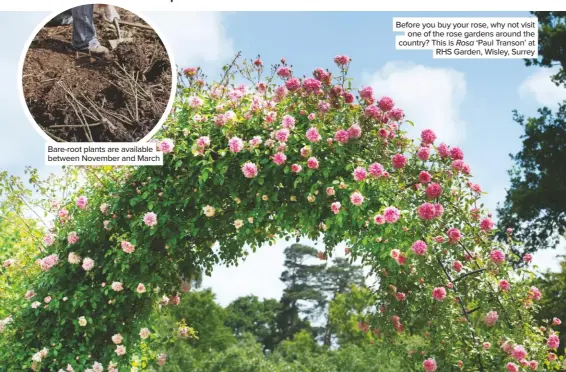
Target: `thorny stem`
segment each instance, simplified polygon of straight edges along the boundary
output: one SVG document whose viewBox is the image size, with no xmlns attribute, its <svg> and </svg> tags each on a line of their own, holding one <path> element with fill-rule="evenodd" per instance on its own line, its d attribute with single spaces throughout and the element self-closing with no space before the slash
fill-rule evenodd
<svg viewBox="0 0 566 372">
<path fill-rule="evenodd" d="M 499 298 L 494 292 L 494 291 L 490 284 L 489 287 L 491 290 L 490 294 L 492 298 L 496 301 L 504 316 L 505 316 L 505 320 L 507 325 L 511 330 L 512 326 L 509 319 L 509 318 L 505 309 Z M 479 264 L 477 263 L 477 259 L 475 259 L 473 254 L 461 243 L 459 244 L 470 257 L 478 270 L 482 269 Z M 484 268 L 483 268 L 484 271 L 486 269 Z"/>
<path fill-rule="evenodd" d="M 236 67 L 236 62 L 240 57 L 242 52 L 240 50 L 236 55 L 232 61 L 228 66 L 220 82 L 220 86 L 224 86 L 227 82 L 228 77 L 231 70 L 235 65 Z M 224 94 L 224 90 L 222 93 L 222 98 Z"/>
<path fill-rule="evenodd" d="M 468 311 L 467 311 L 465 306 L 464 301 L 458 291 L 453 279 L 446 269 L 441 260 L 437 257 L 437 261 L 450 283 L 452 283 L 452 289 L 456 295 L 461 308 L 463 314 L 466 319 L 468 324 L 471 324 Z M 478 345 L 478 341 L 473 327 L 470 327 L 470 331 L 475 344 Z M 478 354 L 478 360 L 480 372 L 484 371 L 481 355 Z"/>
</svg>

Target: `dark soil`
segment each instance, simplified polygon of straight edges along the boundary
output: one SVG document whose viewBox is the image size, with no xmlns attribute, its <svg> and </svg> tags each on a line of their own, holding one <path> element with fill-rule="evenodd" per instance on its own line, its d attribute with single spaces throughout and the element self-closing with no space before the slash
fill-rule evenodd
<svg viewBox="0 0 566 372">
<path fill-rule="evenodd" d="M 113 51 L 108 40 L 118 39 L 114 26 L 104 20 L 100 8 L 95 5 L 95 24 L 99 41 L 110 50 L 110 55 L 104 58 L 92 56 L 74 51 L 71 45 L 72 26 L 45 27 L 36 36 L 27 53 L 23 70 L 23 90 L 27 105 L 35 121 L 52 138 L 61 142 L 128 142 L 139 141 L 151 131 L 163 115 L 171 94 L 171 75 L 172 67 L 166 51 L 159 36 L 152 30 L 121 24 L 122 33 L 129 32 L 134 41 L 120 43 Z M 123 9 L 117 8 L 122 20 L 147 25 L 142 19 Z"/>
</svg>

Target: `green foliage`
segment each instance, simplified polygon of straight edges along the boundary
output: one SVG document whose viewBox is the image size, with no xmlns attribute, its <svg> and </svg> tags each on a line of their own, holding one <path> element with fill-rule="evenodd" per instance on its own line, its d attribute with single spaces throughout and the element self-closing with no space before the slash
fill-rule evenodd
<svg viewBox="0 0 566 372">
<path fill-rule="evenodd" d="M 509 174 L 511 178 L 511 186 L 507 192 L 504 204 L 498 208 L 500 231 L 497 238 L 502 241 L 507 240 L 507 228 L 512 228 L 514 240 L 523 243 L 512 247 L 513 251 L 521 257 L 527 253 L 533 253 L 539 249 L 554 248 L 566 232 L 566 171 L 563 165 L 566 160 L 566 102 L 562 102 L 555 113 L 545 107 L 538 110 L 538 116 L 526 118 L 515 111 L 513 119 L 525 129 L 521 138 L 523 142 L 521 151 L 511 157 L 515 163 Z M 558 67 L 558 72 L 550 78 L 556 85 L 566 87 L 566 12 L 539 11 L 531 13 L 539 18 L 539 58 L 535 60 L 526 60 L 527 67 L 533 65 L 547 68 Z"/>
<path fill-rule="evenodd" d="M 560 105 L 559 110 L 553 114 L 549 108 L 539 109 L 539 116 L 528 118 L 515 113 L 515 119 L 524 129 L 521 151 L 512 157 L 515 162 L 515 167 L 509 172 L 511 179 L 511 186 L 507 191 L 505 202 L 498 210 L 500 231 L 499 239 L 507 239 L 506 229 L 511 227 L 514 240 L 524 243 L 524 245 L 513 247 L 520 256 L 526 253 L 533 253 L 539 249 L 554 248 L 566 232 L 566 168 L 564 164 L 566 160 L 566 105 Z"/>
<path fill-rule="evenodd" d="M 537 17 L 539 22 L 539 58 L 535 60 L 526 60 L 526 66 L 532 65 L 546 67 L 561 66 L 558 72 L 551 78 L 557 85 L 566 84 L 566 12 L 560 11 L 536 11 L 531 13 Z"/>
<path fill-rule="evenodd" d="M 226 326 L 230 327 L 237 338 L 241 339 L 249 334 L 253 335 L 262 346 L 262 350 L 273 350 L 280 338 L 276 322 L 277 315 L 281 310 L 281 305 L 277 300 L 271 299 L 260 300 L 255 296 L 241 297 L 233 301 L 226 309 L 226 317 L 225 322 Z"/>
<path fill-rule="evenodd" d="M 402 111 L 393 110 L 387 98 L 377 106 L 367 97 L 355 104 L 346 79 L 349 63 L 340 63 L 334 80 L 322 70 L 315 72 L 322 81 L 310 80 L 300 90 L 293 87 L 302 82 L 283 78 L 291 90 L 282 95 L 272 76 L 262 78 L 261 69 L 241 73 L 244 78 L 256 76 L 267 84 L 249 92 L 231 83 L 236 64 L 228 65 L 220 84 L 206 84 L 192 74 L 186 87 L 180 87 L 174 110 L 159 136 L 165 159 L 162 167 L 81 168 L 82 182 L 52 212 L 60 216 L 65 209 L 71 218 L 58 218 L 54 225 L 55 243 L 45 248 L 45 255 L 58 254 L 59 263 L 41 272 L 30 284 L 40 299 L 50 295 L 53 301 L 36 309 L 23 303 L 8 328 L 15 342 L 0 351 L 0 370 L 57 370 L 71 364 L 76 371 L 90 368 L 98 361 L 110 371 L 127 369 L 139 359 L 152 368 L 164 360 L 156 355 L 165 349 L 171 332 L 153 328 L 149 317 L 157 307 L 174 306 L 185 282 L 201 272 L 209 273 L 216 264 L 236 264 L 251 251 L 282 238 L 322 238 L 328 259 L 339 242 L 349 245 L 352 259 L 359 259 L 379 277 L 380 288 L 373 295 L 374 308 L 385 310 L 368 313 L 365 321 L 370 329 L 378 328 L 383 340 L 379 345 L 386 353 L 406 353 L 406 331 L 426 339 L 411 358 L 401 358 L 397 370 L 419 370 L 425 358 L 435 358 L 440 370 L 450 370 L 460 360 L 471 370 L 500 370 L 511 358 L 498 348 L 483 350 L 480 342 L 508 339 L 529 349 L 529 358 L 541 361 L 547 357 L 546 334 L 536 327 L 531 311 L 537 309 L 531 289 L 514 279 L 526 272 L 513 273 L 510 265 L 490 258 L 495 247 L 508 255 L 508 246 L 493 243 L 490 220 L 474 217 L 488 214 L 479 204 L 479 196 L 469 185 L 469 167 L 462 163 L 457 148 L 451 157 L 443 155 L 442 146 L 421 150 L 422 141 L 406 138 Z M 441 194 L 431 198 L 418 178 L 426 170 L 442 188 Z M 386 172 L 357 180 L 351 174 L 358 167 L 376 167 L 379 162 Z M 318 357 L 321 351 L 307 331 L 294 341 Z M 286 115 L 295 120 L 283 145 L 274 141 Z M 399 220 L 381 224 L 373 221 L 390 206 L 399 210 Z M 282 347 L 282 358 L 298 358 L 311 367 L 288 341 Z M 177 325 L 176 335 L 191 335 L 191 318 Z M 482 322 L 489 311 L 497 311 L 501 317 L 491 328 Z M 504 278 L 512 282 L 513 294 L 496 290 L 497 282 Z M 298 299 L 290 296 L 282 306 L 293 310 L 291 319 L 294 323 Z M 410 249 L 417 239 L 426 242 L 428 249 L 422 255 Z M 457 242 L 447 240 L 449 228 L 458 228 L 463 237 Z M 445 286 L 447 297 L 434 301 L 433 290 Z M 312 142 L 305 133 L 315 127 L 322 140 Z M 455 259 L 464 262 L 460 275 L 449 269 Z M 244 174 L 242 168 L 247 162 L 255 165 L 258 171 Z M 326 303 L 326 297 L 312 292 L 315 305 Z M 85 268 L 67 257 L 72 253 L 81 257 Z M 406 154 L 406 161 L 401 168 L 394 159 Z M 146 327 L 153 333 L 146 339 L 140 336 Z M 123 342 L 116 346 L 113 336 L 123 335 Z M 311 290 L 301 277 L 300 290 Z M 422 160 L 422 150 L 431 154 L 427 161 Z M 332 203 L 341 203 L 340 211 L 332 210 Z M 257 135 L 263 144 L 249 144 Z M 286 162 L 274 162 L 284 152 Z M 420 208 L 429 209 L 430 216 L 419 213 Z M 398 301 L 398 293 L 407 295 Z"/>
</svg>

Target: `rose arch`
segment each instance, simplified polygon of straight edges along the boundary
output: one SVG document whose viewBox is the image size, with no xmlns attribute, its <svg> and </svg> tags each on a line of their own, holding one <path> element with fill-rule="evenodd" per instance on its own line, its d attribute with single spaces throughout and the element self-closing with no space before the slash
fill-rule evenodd
<svg viewBox="0 0 566 372">
<path fill-rule="evenodd" d="M 494 223 L 479 201 L 482 189 L 471 181 L 471 172 L 461 149 L 438 142 L 435 132 L 425 129 L 417 140 L 408 139 L 405 128 L 412 125 L 390 97 L 374 97 L 371 87 L 352 88 L 347 73 L 351 60 L 346 56 L 335 57 L 335 73 L 317 67 L 311 77 L 298 77 L 284 60 L 268 69 L 259 58 L 241 62 L 238 58 L 224 69 L 219 83 L 206 83 L 200 69 L 188 68 L 181 73 L 176 102 L 157 143 L 165 158 L 163 167 L 85 168 L 86 183 L 69 202 L 54 206 L 57 217 L 54 229 L 45 234 L 38 261 L 42 271 L 22 296 L 22 305 L 5 324 L 3 336 L 11 339 L 11 348 L 0 351 L 0 370 L 91 371 L 129 370 L 132 356 L 143 354 L 153 366 L 167 364 L 158 336 L 148 318 L 156 306 L 175 306 L 194 273 L 211 271 L 215 264 L 233 264 L 259 246 L 283 237 L 305 237 L 324 240 L 323 258 L 331 256 L 334 246 L 346 241 L 351 259 L 361 259 L 380 280 L 373 294 L 374 310 L 360 324 L 361 330 L 372 334 L 376 347 L 390 347 L 404 362 L 404 370 L 449 371 L 552 370 L 557 338 L 550 324 L 540 328 L 531 317 L 541 293 L 518 279 L 521 275 L 508 264 L 509 249 L 491 238 Z M 410 351 L 404 342 L 408 334 L 422 335 L 426 343 Z"/>
</svg>

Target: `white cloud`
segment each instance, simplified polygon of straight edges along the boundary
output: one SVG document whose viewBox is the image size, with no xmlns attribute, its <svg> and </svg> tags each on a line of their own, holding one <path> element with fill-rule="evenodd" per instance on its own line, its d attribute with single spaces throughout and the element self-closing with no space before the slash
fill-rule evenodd
<svg viewBox="0 0 566 372">
<path fill-rule="evenodd" d="M 208 12 L 147 12 L 148 21 L 153 23 L 162 38 L 171 49 L 177 64 L 181 68 L 197 65 L 208 65 L 214 67 L 225 62 L 234 55 L 233 42 L 228 36 L 223 23 L 223 17 L 220 13 Z"/>
<path fill-rule="evenodd" d="M 521 97 L 534 99 L 538 104 L 552 108 L 556 107 L 559 102 L 566 100 L 566 88 L 556 86 L 551 80 L 551 76 L 557 72 L 558 69 L 540 68 L 522 82 L 518 88 L 518 92 Z"/>
<path fill-rule="evenodd" d="M 436 132 L 440 140 L 455 144 L 464 139 L 465 131 L 465 123 L 460 114 L 460 107 L 466 95 L 466 83 L 464 74 L 453 69 L 435 68 L 404 62 L 389 62 L 376 72 L 365 76 L 364 81 L 366 85 L 372 86 L 375 92 L 376 98 L 386 95 L 391 97 L 396 102 L 396 106 L 403 109 L 408 120 L 414 121 L 416 129 L 420 130 L 428 128 Z"/>
</svg>

